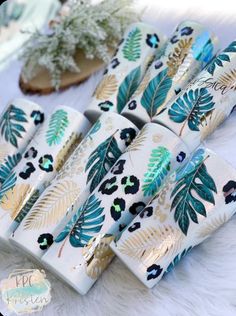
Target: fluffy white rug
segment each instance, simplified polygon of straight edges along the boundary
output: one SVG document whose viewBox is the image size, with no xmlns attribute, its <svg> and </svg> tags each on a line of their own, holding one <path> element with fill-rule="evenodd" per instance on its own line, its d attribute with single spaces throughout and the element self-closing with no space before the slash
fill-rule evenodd
<svg viewBox="0 0 236 316">
<path fill-rule="evenodd" d="M 147 290 L 117 258 L 114 261 L 88 294 L 84 297 L 80 296 L 58 280 L 53 275 L 46 271 L 48 278 L 52 284 L 52 302 L 39 314 L 43 316 L 75 316 L 79 315 L 90 316 L 127 316 L 134 316 L 138 315 L 147 316 L 223 316 L 236 316 L 236 310 L 236 225 L 236 219 L 235 217 L 210 238 L 191 252 L 187 257 L 152 290 Z M 184 19 L 194 19 L 204 23 L 218 34 L 222 41 L 222 47 L 226 46 L 236 35 L 232 33 L 234 29 L 234 19 L 230 14 L 230 10 L 223 12 L 218 6 L 218 15 L 216 10 L 202 13 L 203 8 L 193 8 L 194 4 L 183 1 L 175 1 L 173 9 L 167 8 L 161 11 L 158 4 L 154 4 L 154 1 L 149 1 L 151 5 L 145 16 L 145 20 L 157 25 L 159 29 L 169 35 L 177 23 Z M 47 112 L 51 111 L 55 105 L 64 104 L 83 110 L 87 104 L 95 86 L 101 75 L 101 73 L 94 76 L 81 86 L 72 88 L 62 93 L 42 97 L 32 96 L 31 99 L 42 104 Z M 209 139 L 206 143 L 210 148 L 217 151 L 226 158 L 236 167 L 236 113 L 234 113 L 229 120 L 220 127 Z M 16 62 L 0 74 L 0 107 L 4 106 L 9 99 L 21 95 L 17 84 L 20 68 L 20 64 Z M 13 252 L 0 252 L 0 280 L 6 277 L 13 269 L 36 268 L 36 264 L 27 259 L 24 254 Z M 4 304 L 0 298 L 0 311 L 7 316 L 13 316 Z M 231 3 L 224 0 L 225 9 Z M 200 7 L 204 1 L 199 1 L 198 6 Z M 192 10 L 188 10 L 192 4 Z M 178 13 L 176 8 L 179 4 Z"/>
</svg>

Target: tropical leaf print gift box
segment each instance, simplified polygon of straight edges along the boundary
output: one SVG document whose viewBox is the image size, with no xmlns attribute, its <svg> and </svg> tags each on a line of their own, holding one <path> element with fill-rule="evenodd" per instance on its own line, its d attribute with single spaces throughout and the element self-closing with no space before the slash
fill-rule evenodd
<svg viewBox="0 0 236 316">
<path fill-rule="evenodd" d="M 43 262 L 70 284 L 80 293 L 85 294 L 108 265 L 113 257 L 113 253 L 109 249 L 109 244 L 140 211 L 162 187 L 170 174 L 182 165 L 189 153 L 187 148 L 183 142 L 168 129 L 153 123 L 149 123 L 142 130 L 132 143 L 84 203 L 77 208 L 73 217 L 62 229 L 55 234 L 54 244 L 49 248 L 42 258 Z"/>
<path fill-rule="evenodd" d="M 70 157 L 62 167 L 56 176 L 42 194 L 22 221 L 21 224 L 10 239 L 14 243 L 36 257 L 40 258 L 52 244 L 58 230 L 65 225 L 76 210 L 76 204 L 81 204 L 100 183 L 104 177 L 113 165 L 119 158 L 136 135 L 139 130 L 129 120 L 115 113 L 103 113 L 74 151 Z"/>
<path fill-rule="evenodd" d="M 158 114 L 153 121 L 168 127 L 177 135 L 182 138 L 192 151 L 210 134 L 229 116 L 235 105 L 235 74 L 234 70 L 236 66 L 236 41 L 234 41 L 222 52 L 197 76 L 196 76 L 174 101 L 169 103 L 164 112 Z"/>
<path fill-rule="evenodd" d="M 7 242 L 10 235 L 17 227 L 24 217 L 29 211 L 41 194 L 58 172 L 75 147 L 81 142 L 90 125 L 87 119 L 79 112 L 71 108 L 64 106 L 59 106 L 53 112 L 45 121 L 34 137 L 28 145 L 23 154 L 21 160 L 4 181 L 0 191 L 1 200 L 0 201 L 0 228 L 1 226 L 0 235 L 1 240 Z"/>
<path fill-rule="evenodd" d="M 171 271 L 176 264 L 195 246 L 203 241 L 222 225 L 229 220 L 236 210 L 235 197 L 236 171 L 229 163 L 225 161 L 217 154 L 208 149 L 200 148 L 195 151 L 186 165 L 175 174 L 172 178 L 153 200 L 143 210 L 124 231 L 121 237 L 118 241 L 111 244 L 111 248 L 138 278 L 149 288 L 153 287 L 166 273 Z"/>
</svg>

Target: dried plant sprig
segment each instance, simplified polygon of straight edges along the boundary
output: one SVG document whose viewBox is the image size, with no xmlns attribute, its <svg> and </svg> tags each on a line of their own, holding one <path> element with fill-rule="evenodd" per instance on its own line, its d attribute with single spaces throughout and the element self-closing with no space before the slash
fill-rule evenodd
<svg viewBox="0 0 236 316">
<path fill-rule="evenodd" d="M 33 33 L 21 56 L 24 63 L 22 74 L 24 80 L 29 82 L 36 74 L 36 69 L 40 66 L 44 67 L 50 72 L 52 84 L 56 90 L 60 87 L 60 79 L 63 71 L 80 72 L 79 66 L 75 61 L 74 57 L 77 49 L 82 49 L 88 59 L 99 58 L 105 62 L 109 62 L 109 47 L 115 47 L 121 38 L 126 27 L 133 22 L 139 20 L 139 16 L 132 8 L 133 0 L 104 0 L 97 4 L 92 5 L 90 0 L 74 2 L 69 2 L 69 14 L 61 14 L 58 21 L 51 24 L 51 34 L 44 34 L 38 31 Z"/>
</svg>

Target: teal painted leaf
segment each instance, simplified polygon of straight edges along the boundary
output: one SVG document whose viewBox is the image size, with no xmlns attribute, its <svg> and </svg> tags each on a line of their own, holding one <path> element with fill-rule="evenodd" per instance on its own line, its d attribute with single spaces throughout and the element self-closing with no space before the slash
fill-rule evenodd
<svg viewBox="0 0 236 316">
<path fill-rule="evenodd" d="M 211 40 L 211 36 L 208 31 L 204 31 L 197 37 L 192 47 L 192 51 L 193 57 L 197 60 L 204 62 L 205 65 L 207 63 L 212 59 L 213 55 L 214 48 Z"/>
<path fill-rule="evenodd" d="M 172 79 L 167 75 L 168 71 L 168 68 L 166 68 L 150 81 L 142 96 L 141 100 L 141 104 L 147 112 L 150 118 L 152 118 L 159 112 L 160 108 L 164 103 L 166 101 L 167 95 L 172 85 Z"/>
<path fill-rule="evenodd" d="M 186 249 L 177 255 L 175 257 L 173 260 L 168 266 L 165 272 L 166 273 L 170 272 L 180 261 L 182 259 L 183 259 L 192 248 L 191 245 L 190 247 Z"/>
<path fill-rule="evenodd" d="M 140 66 L 130 72 L 125 78 L 121 84 L 118 91 L 117 102 L 117 109 L 118 113 L 121 113 L 126 104 L 129 100 L 137 88 L 141 80 L 141 71 Z"/>
<path fill-rule="evenodd" d="M 230 56 L 226 53 L 236 53 L 236 41 L 233 41 L 221 54 L 214 58 L 212 62 L 211 62 L 207 68 L 207 71 L 212 75 L 214 75 L 214 72 L 217 66 L 219 67 L 223 67 L 224 62 L 230 62 Z"/>
<path fill-rule="evenodd" d="M 179 180 L 188 173 L 192 172 L 201 161 L 203 160 L 205 151 L 204 150 L 203 148 L 200 148 L 196 150 L 189 159 L 187 163 L 185 163 L 185 165 L 178 170 L 177 170 L 176 174 L 176 178 L 177 182 Z"/>
<path fill-rule="evenodd" d="M 191 90 L 188 92 L 186 92 L 176 100 L 168 111 L 168 114 L 171 120 L 177 123 L 183 123 L 179 136 L 181 136 L 184 128 L 187 123 L 190 130 L 195 131 L 199 131 L 199 126 L 204 118 L 213 111 L 215 103 L 212 101 L 213 97 L 206 88 L 201 88 L 199 89 Z"/>
<path fill-rule="evenodd" d="M 2 198 L 7 191 L 14 187 L 17 179 L 17 177 L 15 173 L 16 172 L 12 172 L 7 178 L 2 185 L 0 191 L 0 199 L 2 199 Z"/>
<path fill-rule="evenodd" d="M 135 30 L 130 31 L 124 45 L 122 50 L 124 57 L 130 61 L 135 61 L 139 59 L 141 55 L 141 44 L 142 34 L 140 29 L 138 28 L 133 29 Z"/>
<path fill-rule="evenodd" d="M 46 139 L 49 146 L 60 144 L 61 141 L 64 135 L 66 128 L 69 124 L 68 116 L 67 112 L 62 109 L 60 109 L 58 110 L 52 114 L 51 119 L 50 117 L 49 127 L 46 133 Z"/>
<path fill-rule="evenodd" d="M 171 211 L 174 210 L 174 218 L 175 220 L 184 234 L 187 235 L 188 230 L 191 219 L 194 223 L 198 223 L 198 219 L 197 214 L 199 214 L 206 217 L 207 215 L 205 207 L 202 201 L 200 201 L 197 197 L 201 197 L 201 200 L 206 201 L 212 204 L 216 204 L 215 203 L 213 192 L 217 193 L 217 189 L 215 183 L 213 179 L 208 172 L 203 158 L 192 170 L 177 181 L 175 186 L 171 194 L 171 198 L 174 198 L 171 205 Z"/>
<path fill-rule="evenodd" d="M 35 190 L 24 206 L 18 214 L 14 220 L 15 222 L 20 223 L 22 223 L 21 222 L 31 209 L 35 203 L 38 199 L 40 195 L 40 191 L 39 190 Z"/>
<path fill-rule="evenodd" d="M 89 137 L 90 137 L 96 133 L 98 132 L 98 131 L 101 127 L 101 123 L 99 119 L 96 121 L 96 122 L 89 131 L 88 136 Z"/>
<path fill-rule="evenodd" d="M 156 194 L 158 190 L 161 186 L 170 169 L 170 165 L 171 153 L 165 147 L 161 146 L 159 148 L 153 149 L 149 160 L 148 166 L 148 170 L 144 175 L 142 190 L 144 192 L 144 196 L 152 196 Z"/>
<path fill-rule="evenodd" d="M 114 135 L 112 135 L 109 137 L 96 148 L 90 155 L 88 161 L 86 165 L 85 171 L 89 170 L 87 180 L 88 184 L 91 180 L 90 187 L 90 192 L 92 192 L 97 186 L 109 170 L 118 159 L 121 155 L 122 153 L 118 146 L 116 139 L 115 139 Z"/>
<path fill-rule="evenodd" d="M 65 227 L 63 231 L 56 237 L 55 242 L 59 243 L 60 242 L 64 241 L 58 255 L 60 257 L 64 246 L 67 239 L 69 239 L 70 244 L 74 247 L 82 247 L 86 246 L 91 238 L 101 230 L 105 217 L 105 215 L 101 215 L 104 209 L 103 207 L 100 207 L 101 201 L 95 197 L 93 193 L 87 200 L 77 211 L 76 213 L 68 223 Z"/>
<path fill-rule="evenodd" d="M 0 166 L 0 184 L 2 184 L 7 178 L 11 172 L 12 170 L 18 163 L 21 159 L 21 155 L 22 154 L 18 153 L 11 156 L 10 155 L 5 158 L 3 163 Z"/>
<path fill-rule="evenodd" d="M 13 105 L 10 105 L 6 112 L 5 112 L 0 120 L 1 135 L 5 138 L 6 141 L 11 143 L 14 147 L 18 148 L 18 139 L 22 137 L 22 133 L 26 131 L 23 125 L 28 122 L 26 118 L 27 117 L 25 113 L 22 109 L 18 108 Z"/>
</svg>

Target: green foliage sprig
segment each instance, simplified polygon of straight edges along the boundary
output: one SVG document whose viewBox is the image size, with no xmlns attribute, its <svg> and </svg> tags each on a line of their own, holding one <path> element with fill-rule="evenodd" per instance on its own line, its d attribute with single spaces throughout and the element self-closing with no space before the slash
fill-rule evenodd
<svg viewBox="0 0 236 316">
<path fill-rule="evenodd" d="M 61 14 L 58 21 L 51 23 L 51 34 L 45 34 L 38 31 L 33 33 L 21 56 L 24 63 L 22 75 L 25 81 L 31 80 L 36 74 L 36 70 L 38 66 L 45 67 L 50 73 L 53 86 L 58 89 L 60 85 L 60 79 L 63 72 L 67 71 L 76 72 L 80 71 L 79 65 L 75 61 L 74 57 L 77 49 L 82 49 L 88 59 L 99 58 L 108 63 L 110 57 L 109 52 L 109 48 L 115 47 L 120 40 L 126 27 L 131 23 L 140 19 L 132 8 L 133 0 L 104 0 L 96 4 L 92 5 L 91 0 L 84 0 L 82 1 L 72 2 L 68 4 L 69 10 L 69 14 Z"/>
</svg>

